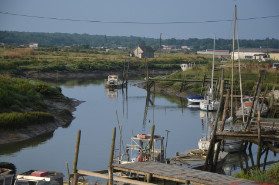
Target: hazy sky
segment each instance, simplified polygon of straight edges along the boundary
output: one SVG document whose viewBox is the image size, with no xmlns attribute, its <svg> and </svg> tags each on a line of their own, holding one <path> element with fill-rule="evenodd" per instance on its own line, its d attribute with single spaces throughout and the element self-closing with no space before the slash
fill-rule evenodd
<svg viewBox="0 0 279 185">
<path fill-rule="evenodd" d="M 186 23 L 174 24 L 173 22 L 199 22 L 226 20 L 233 20 L 234 14 L 234 5 L 237 5 L 237 9 L 238 19 L 254 18 L 270 16 L 278 16 L 273 18 L 242 20 L 238 20 L 239 34 L 240 39 L 265 39 L 266 37 L 279 39 L 279 0 L 0 0 L 0 30 L 36 32 L 43 32 L 82 33 L 115 36 L 139 36 L 144 37 L 159 38 L 161 32 L 163 39 L 174 38 L 212 38 L 215 34 L 217 38 L 222 38 L 231 39 L 233 34 L 233 21 L 225 21 L 210 23 Z M 145 24 L 123 23 L 115 23 L 117 22 L 156 23 L 163 23 L 172 22 L 171 24 Z M 53 18 L 78 20 L 101 21 L 99 22 L 77 21 L 46 19 Z M 25 17 L 20 15 L 39 16 L 44 18 Z M 19 15 L 14 15 L 2 14 L 6 12 Z"/>
</svg>

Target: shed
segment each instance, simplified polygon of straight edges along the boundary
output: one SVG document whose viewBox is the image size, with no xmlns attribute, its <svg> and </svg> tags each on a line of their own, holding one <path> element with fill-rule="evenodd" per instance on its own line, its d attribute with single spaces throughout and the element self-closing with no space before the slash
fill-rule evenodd
<svg viewBox="0 0 279 185">
<path fill-rule="evenodd" d="M 134 56 L 140 58 L 154 58 L 154 51 L 152 47 L 148 46 L 138 46 L 134 51 Z"/>
</svg>

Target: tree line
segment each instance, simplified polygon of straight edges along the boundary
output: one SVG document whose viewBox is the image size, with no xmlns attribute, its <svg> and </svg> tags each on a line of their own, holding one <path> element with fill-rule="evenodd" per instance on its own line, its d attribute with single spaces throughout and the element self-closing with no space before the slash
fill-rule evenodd
<svg viewBox="0 0 279 185">
<path fill-rule="evenodd" d="M 67 46 L 81 46 L 84 48 L 97 47 L 112 48 L 116 48 L 119 46 L 125 47 L 128 49 L 133 49 L 139 45 L 147 45 L 152 47 L 156 50 L 158 50 L 160 46 L 160 39 L 139 37 L 133 36 L 118 36 L 96 35 L 83 34 L 55 33 L 49 33 L 27 32 L 4 31 L 0 31 L 0 43 L 11 45 L 19 45 L 28 44 L 32 42 L 38 42 L 40 47 Z M 197 39 L 199 38 L 179 39 L 172 38 L 170 39 L 163 39 L 161 42 L 162 45 L 170 45 L 175 46 L 178 50 L 182 46 L 191 46 L 193 51 L 209 49 L 213 48 L 213 38 Z M 272 38 L 261 39 L 252 40 L 240 39 L 239 42 L 241 48 L 270 48 L 279 49 L 279 40 Z M 216 39 L 216 49 L 231 50 L 232 46 L 232 39 Z"/>
</svg>

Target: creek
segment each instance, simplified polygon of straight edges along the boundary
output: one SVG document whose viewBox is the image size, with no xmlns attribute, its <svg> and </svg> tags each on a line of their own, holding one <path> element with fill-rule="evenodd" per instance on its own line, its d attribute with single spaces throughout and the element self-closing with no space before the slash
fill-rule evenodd
<svg viewBox="0 0 279 185">
<path fill-rule="evenodd" d="M 52 133 L 48 134 L 22 142 L 0 146 L 0 161 L 10 162 L 14 163 L 19 171 L 23 171 L 33 169 L 39 169 L 61 171 L 67 177 L 66 162 L 69 163 L 70 173 L 72 170 L 76 140 L 78 130 L 81 129 L 81 137 L 78 164 L 77 168 L 90 171 L 101 170 L 107 169 L 109 157 L 113 128 L 117 127 L 116 142 L 116 146 L 118 149 L 119 137 L 118 124 L 122 126 L 122 137 L 124 145 L 129 144 L 131 136 L 144 133 L 149 134 L 153 123 L 155 124 L 155 134 L 164 136 L 166 139 L 166 130 L 169 130 L 168 138 L 167 157 L 173 157 L 175 153 L 197 148 L 199 139 L 206 133 L 210 126 L 205 119 L 207 113 L 197 109 L 187 108 L 185 101 L 187 100 L 165 96 L 155 95 L 151 95 L 150 100 L 146 100 L 147 94 L 145 90 L 135 86 L 141 81 L 137 80 L 129 81 L 128 89 L 111 91 L 104 88 L 104 79 L 81 79 L 83 80 L 53 81 L 51 82 L 60 86 L 64 95 L 84 102 L 78 106 L 73 114 L 75 118 L 69 126 L 65 127 L 61 127 Z M 240 165 L 237 157 L 234 166 L 234 171 L 239 171 Z M 253 152 L 255 156 L 256 159 L 256 152 Z M 148 101 L 148 107 L 145 105 Z M 144 117 L 146 112 L 146 120 Z M 255 147 L 252 151 L 256 151 Z M 150 103 L 153 102 L 154 106 Z"/>
</svg>

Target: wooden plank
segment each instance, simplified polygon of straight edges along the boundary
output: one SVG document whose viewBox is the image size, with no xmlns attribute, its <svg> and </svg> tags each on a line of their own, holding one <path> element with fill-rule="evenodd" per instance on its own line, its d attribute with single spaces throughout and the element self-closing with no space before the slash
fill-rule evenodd
<svg viewBox="0 0 279 185">
<path fill-rule="evenodd" d="M 176 182 L 185 183 L 186 181 L 191 183 L 192 184 L 221 184 L 242 183 L 246 183 L 251 184 L 253 182 L 243 179 L 239 179 L 229 176 L 222 175 L 214 173 L 198 170 L 188 168 L 180 167 L 182 166 L 169 165 L 161 163 L 149 162 L 140 162 L 138 163 L 133 163 L 125 164 L 114 166 L 115 169 L 122 171 L 130 171 L 139 172 L 139 174 L 144 174 L 149 173 L 153 176 L 152 177 Z"/>
<path fill-rule="evenodd" d="M 156 185 L 153 183 L 148 183 L 146 182 L 133 180 L 125 178 L 119 177 L 115 177 L 115 175 L 113 179 L 116 181 L 120 181 L 121 182 L 133 184 L 140 185 Z M 82 170 L 78 170 L 77 172 L 78 174 L 90 176 L 99 178 L 108 179 L 109 177 L 109 176 L 105 174 L 101 174 L 99 173 L 93 172 Z"/>
<path fill-rule="evenodd" d="M 216 139 L 219 140 L 229 139 L 234 140 L 254 140 L 258 138 L 258 134 L 239 133 L 231 132 L 233 133 L 225 132 L 220 132 L 216 134 Z M 261 135 L 263 141 L 279 141 L 279 135 Z"/>
</svg>

